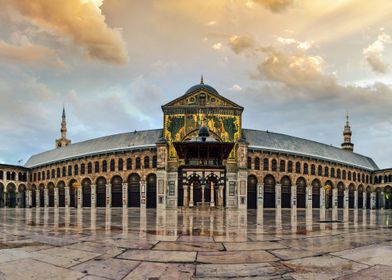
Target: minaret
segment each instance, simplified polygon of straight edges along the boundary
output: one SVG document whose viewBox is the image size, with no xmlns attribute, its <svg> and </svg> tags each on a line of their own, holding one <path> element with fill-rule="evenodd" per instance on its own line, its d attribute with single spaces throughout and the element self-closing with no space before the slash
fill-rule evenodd
<svg viewBox="0 0 392 280">
<path fill-rule="evenodd" d="M 352 133 L 351 128 L 349 124 L 349 116 L 347 112 L 346 119 L 346 124 L 344 128 L 343 134 L 344 138 L 344 142 L 341 145 L 342 149 L 350 151 L 353 151 L 354 149 L 354 145 L 355 144 L 351 143 L 351 139 Z"/>
<path fill-rule="evenodd" d="M 67 126 L 65 109 L 63 106 L 62 116 L 61 129 L 61 138 L 56 140 L 56 148 L 60 148 L 68 145 L 71 144 L 71 140 L 67 139 Z"/>
</svg>

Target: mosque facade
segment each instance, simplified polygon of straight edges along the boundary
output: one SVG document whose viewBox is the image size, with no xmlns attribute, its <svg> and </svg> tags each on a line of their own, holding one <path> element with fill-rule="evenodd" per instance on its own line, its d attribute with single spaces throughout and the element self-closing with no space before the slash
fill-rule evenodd
<svg viewBox="0 0 392 280">
<path fill-rule="evenodd" d="M 348 117 L 343 131 L 343 142 L 340 148 L 292 136 L 266 131 L 246 129 L 242 127 L 242 115 L 244 108 L 219 94 L 215 89 L 202 81 L 178 98 L 162 106 L 163 116 L 163 129 L 130 132 L 73 143 L 67 137 L 67 126 L 65 110 L 63 110 L 60 138 L 56 140 L 54 149 L 33 156 L 22 166 L 0 164 L 0 207 L 75 207 L 79 208 L 112 207 L 141 207 L 162 209 L 191 208 L 234 208 L 238 209 L 273 208 L 364 208 L 372 209 L 392 208 L 392 169 L 380 169 L 371 158 L 354 152 L 354 145 L 351 140 L 352 133 Z"/>
</svg>

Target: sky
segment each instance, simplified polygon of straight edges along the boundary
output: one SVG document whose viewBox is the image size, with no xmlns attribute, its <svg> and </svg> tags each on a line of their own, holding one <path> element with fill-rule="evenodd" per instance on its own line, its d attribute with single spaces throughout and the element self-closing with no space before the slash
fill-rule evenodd
<svg viewBox="0 0 392 280">
<path fill-rule="evenodd" d="M 305 138 L 340 147 L 346 114 L 349 113 L 355 151 L 373 158 L 380 168 L 392 168 L 392 1 L 388 0 L 190 0 L 74 0 L 61 1 L 46 0 L 0 0 L 0 162 L 11 164 L 25 163 L 30 156 L 54 148 L 55 139 L 59 138 L 62 107 L 67 108 L 68 136 L 73 142 L 124 132 L 162 127 L 162 112 L 160 106 L 183 94 L 193 85 L 199 83 L 203 73 L 205 82 L 217 89 L 219 93 L 244 107 L 243 127 L 277 132 Z"/>
</svg>

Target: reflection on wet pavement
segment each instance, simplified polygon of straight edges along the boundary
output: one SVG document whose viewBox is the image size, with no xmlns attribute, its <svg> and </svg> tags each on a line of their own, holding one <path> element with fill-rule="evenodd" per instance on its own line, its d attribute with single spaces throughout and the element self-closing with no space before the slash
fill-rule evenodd
<svg viewBox="0 0 392 280">
<path fill-rule="evenodd" d="M 392 272 L 392 210 L 335 209 L 331 210 L 247 210 L 189 209 L 185 210 L 125 209 L 68 209 L 39 208 L 35 209 L 0 209 L 0 279 L 24 279 L 25 272 L 32 279 L 184 279 L 260 277 L 264 279 L 374 279 L 374 274 L 381 279 L 389 279 Z"/>
</svg>

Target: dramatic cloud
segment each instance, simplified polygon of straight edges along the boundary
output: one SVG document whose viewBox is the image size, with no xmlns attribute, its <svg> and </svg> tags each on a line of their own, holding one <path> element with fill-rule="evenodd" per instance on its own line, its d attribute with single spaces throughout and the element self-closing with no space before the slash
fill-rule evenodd
<svg viewBox="0 0 392 280">
<path fill-rule="evenodd" d="M 112 29 L 107 25 L 99 7 L 104 0 L 69 0 L 60 2 L 48 0 L 5 0 L 7 4 L 36 25 L 44 30 L 60 35 L 64 35 L 69 38 L 78 45 L 84 47 L 89 57 L 115 64 L 126 64 L 128 60 L 127 50 L 120 31 L 117 29 Z"/>
<path fill-rule="evenodd" d="M 229 38 L 229 44 L 233 51 L 237 54 L 238 54 L 244 51 L 254 50 L 255 46 L 256 46 L 256 42 L 253 37 L 244 35 L 245 36 L 239 36 L 235 35 Z"/>
<path fill-rule="evenodd" d="M 269 9 L 273 12 L 280 12 L 285 10 L 289 7 L 293 6 L 295 2 L 294 0 L 253 0 L 253 2 L 257 3 Z"/>
<path fill-rule="evenodd" d="M 383 61 L 383 53 L 385 49 L 385 45 L 387 44 L 391 44 L 392 42 L 391 36 L 383 32 L 378 37 L 376 41 L 375 41 L 365 49 L 363 50 L 363 54 L 366 60 L 369 64 L 374 72 L 379 73 L 386 73 L 389 67 L 389 64 Z"/>
<path fill-rule="evenodd" d="M 286 45 L 295 45 L 297 49 L 304 50 L 308 50 L 314 45 L 314 41 L 313 40 L 307 41 L 298 41 L 292 38 L 277 37 L 278 42 L 279 42 Z"/>
</svg>

